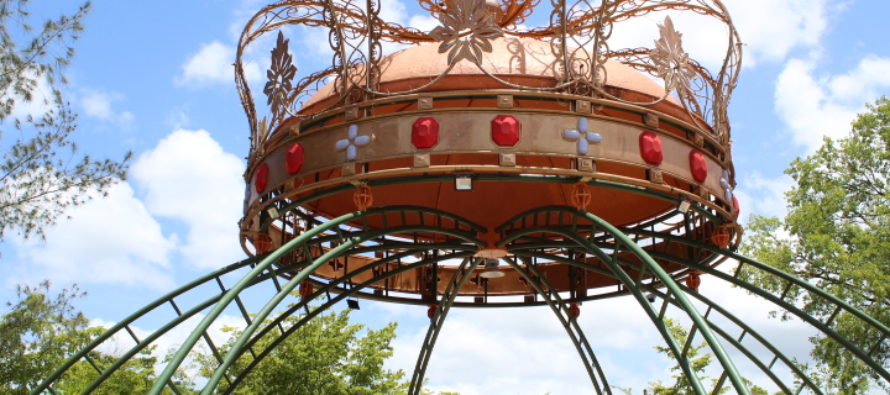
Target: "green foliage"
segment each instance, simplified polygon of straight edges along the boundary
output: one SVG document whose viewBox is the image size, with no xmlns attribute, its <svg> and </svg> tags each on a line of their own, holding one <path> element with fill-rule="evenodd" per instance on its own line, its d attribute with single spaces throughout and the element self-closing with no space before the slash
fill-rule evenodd
<svg viewBox="0 0 890 395">
<path fill-rule="evenodd" d="M 405 374 L 401 371 L 392 372 L 383 368 L 383 362 L 394 353 L 390 342 L 395 336 L 396 325 L 392 323 L 379 330 L 368 329 L 364 337 L 359 337 L 364 325 L 349 323 L 349 309 L 340 312 L 316 317 L 300 328 L 277 346 L 244 380 L 238 387 L 239 394 L 389 394 L 407 391 L 406 384 L 401 380 Z M 206 353 L 197 357 L 201 376 L 210 377 L 218 362 L 212 354 Z M 263 350 L 277 338 L 278 332 L 273 330 L 256 343 L 254 350 Z M 254 359 L 249 352 L 240 357 L 229 371 L 240 372 Z M 226 354 L 241 331 L 228 328 L 233 334 L 232 340 L 220 348 L 220 352 Z M 294 324 L 303 317 L 294 316 L 286 319 L 285 327 Z M 227 383 L 223 380 L 220 387 L 224 390 Z"/>
<path fill-rule="evenodd" d="M 693 389 L 689 380 L 679 364 L 672 367 L 674 383 L 668 387 L 659 382 L 655 383 L 650 383 L 652 392 L 657 395 L 680 395 L 695 394 Z M 690 346 L 687 352 L 686 356 L 694 373 L 700 377 L 704 370 L 709 366 L 712 361 L 712 355 L 709 353 L 701 353 L 701 349 L 706 347 L 706 343 L 701 343 L 695 346 Z M 672 337 L 677 340 L 678 344 L 685 344 L 688 333 L 681 325 L 670 319 L 666 319 L 666 323 Z M 665 354 L 671 359 L 675 359 L 674 354 L 668 346 L 654 346 L 658 352 Z"/>
<path fill-rule="evenodd" d="M 679 364 L 672 367 L 674 383 L 668 386 L 660 382 L 650 383 L 650 390 L 657 395 L 691 395 L 696 393 Z M 694 373 L 703 383 L 709 380 L 703 373 L 713 361 L 711 353 L 702 353 L 702 349 L 708 347 L 704 341 L 696 345 L 690 345 L 686 356 Z M 685 344 L 689 335 L 685 329 L 674 320 L 666 319 L 665 322 L 673 338 L 677 340 L 678 344 Z M 742 378 L 752 395 L 768 395 L 767 391 L 760 387 L 752 384 L 749 380 Z M 656 346 L 655 349 L 659 352 L 665 354 L 672 359 L 676 359 L 670 348 L 665 346 Z M 713 393 L 721 394 L 726 392 L 729 388 L 725 383 L 720 389 Z M 717 383 L 718 379 L 710 379 L 713 388 Z M 617 388 L 627 393 L 631 393 L 632 389 Z"/>
<path fill-rule="evenodd" d="M 885 325 L 890 325 L 890 192 L 888 185 L 890 166 L 890 99 L 881 98 L 854 122 L 850 136 L 839 140 L 825 139 L 823 146 L 811 156 L 796 159 L 786 171 L 794 180 L 794 185 L 787 194 L 788 212 L 784 219 L 753 216 L 748 226 L 750 232 L 742 252 L 770 265 L 797 275 L 860 309 Z M 819 365 L 818 372 L 827 391 L 842 393 L 866 393 L 873 380 L 886 386 L 868 367 L 834 341 L 823 336 L 817 336 L 811 339 L 815 346 L 812 355 Z M 880 335 L 846 312 L 834 318 L 833 329 L 866 351 L 879 342 Z M 820 319 L 829 319 L 835 308 L 811 297 L 795 287 L 788 296 L 801 301 L 806 312 Z M 784 285 L 774 278 L 747 272 L 748 279 L 769 290 L 779 293 Z M 876 348 L 872 357 L 886 367 L 890 361 L 890 344 L 886 340 Z"/>
<path fill-rule="evenodd" d="M 18 299 L 16 303 L 6 302 L 10 310 L 0 318 L 0 393 L 27 393 L 26 389 L 39 383 L 39 380 L 51 374 L 53 370 L 64 362 L 66 356 L 88 344 L 91 334 L 87 327 L 88 320 L 71 305 L 72 300 L 83 295 L 76 286 L 62 291 L 53 298 L 48 296 L 50 285 L 47 281 L 36 287 L 19 286 L 17 292 Z"/>
<path fill-rule="evenodd" d="M 10 310 L 0 318 L 0 394 L 27 394 L 65 362 L 69 356 L 82 349 L 106 329 L 99 327 L 89 327 L 87 318 L 75 309 L 72 303 L 75 299 L 84 295 L 76 286 L 63 290 L 53 297 L 50 293 L 50 283 L 44 282 L 35 287 L 24 285 L 18 286 L 18 302 L 6 302 Z M 158 359 L 152 356 L 150 347 L 127 362 L 107 379 L 93 394 L 146 393 L 156 378 L 154 369 Z M 82 393 L 100 375 L 99 370 L 107 369 L 116 361 L 116 357 L 94 350 L 88 354 L 90 360 L 82 359 L 65 372 L 52 386 L 56 393 Z M 188 389 L 192 384 L 179 373 L 173 382 L 181 388 Z M 168 388 L 164 393 L 173 393 Z"/>
<path fill-rule="evenodd" d="M 142 351 L 140 355 L 125 363 L 123 367 L 114 373 L 95 390 L 92 394 L 105 394 L 146 393 L 151 387 L 155 378 L 154 367 L 158 359 L 150 355 L 152 349 Z M 52 387 L 56 392 L 65 393 L 81 393 L 93 383 L 100 375 L 96 367 L 104 370 L 111 366 L 118 358 L 97 352 L 90 352 L 91 363 L 86 361 L 79 361 L 67 371 Z M 101 333 L 104 328 L 90 328 L 97 329 L 96 334 Z M 96 364 L 95 368 L 92 364 Z"/>
<path fill-rule="evenodd" d="M 239 386 L 238 394 L 382 394 L 405 393 L 407 389 L 403 372 L 384 370 L 383 363 L 393 352 L 391 342 L 395 335 L 395 323 L 378 330 L 369 329 L 365 333 L 363 325 L 349 323 L 349 310 L 314 318 L 277 346 L 271 353 Z M 50 295 L 50 283 L 44 282 L 35 288 L 23 285 L 18 288 L 18 301 L 6 303 L 9 311 L 0 317 L 0 394 L 27 394 L 65 362 L 69 356 L 82 349 L 106 329 L 98 327 L 89 327 L 87 318 L 75 309 L 72 302 L 85 294 L 75 286 L 63 290 L 54 296 Z M 146 393 L 157 379 L 158 358 L 152 355 L 152 346 L 126 362 L 91 393 L 101 394 Z M 69 368 L 52 386 L 56 393 L 80 393 L 88 389 L 100 375 L 118 361 L 117 356 L 94 350 Z M 212 354 L 199 354 L 193 364 L 201 376 L 209 377 L 218 362 Z M 183 370 L 178 370 L 172 382 L 179 393 L 193 393 L 197 390 L 194 383 Z M 277 332 L 273 331 L 254 346 L 257 351 L 269 346 L 275 339 Z M 240 372 L 251 361 L 249 352 L 237 361 L 231 372 Z M 223 353 L 228 352 L 235 337 L 219 349 Z M 297 322 L 302 317 L 291 317 L 286 320 L 287 326 Z M 241 332 L 232 328 L 226 328 L 235 336 Z M 163 390 L 166 395 L 174 392 L 169 386 Z"/>
<path fill-rule="evenodd" d="M 7 129 L 15 129 L 14 141 L 3 145 L 4 150 L 0 159 L 0 240 L 9 230 L 15 230 L 25 237 L 35 234 L 43 237 L 43 228 L 53 223 L 67 208 L 81 204 L 90 199 L 93 191 L 103 193 L 117 180 L 125 177 L 130 152 L 120 162 L 109 160 L 93 160 L 90 156 L 77 154 L 77 146 L 70 138 L 76 127 L 76 117 L 63 97 L 61 87 L 66 82 L 62 71 L 74 56 L 74 49 L 70 44 L 78 38 L 83 29 L 82 21 L 91 6 L 88 2 L 71 14 L 44 21 L 40 29 L 35 29 L 30 23 L 29 0 L 0 0 L 0 102 L 0 138 L 10 137 Z M 26 107 L 39 107 L 38 114 L 27 114 Z"/>
</svg>

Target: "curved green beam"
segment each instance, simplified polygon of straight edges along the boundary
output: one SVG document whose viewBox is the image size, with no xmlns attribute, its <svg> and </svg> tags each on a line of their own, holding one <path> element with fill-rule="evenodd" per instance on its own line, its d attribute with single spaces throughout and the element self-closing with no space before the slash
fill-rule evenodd
<svg viewBox="0 0 890 395">
<path fill-rule="evenodd" d="M 728 311 L 696 291 L 690 289 L 678 283 L 678 285 L 685 293 L 698 299 L 710 308 L 722 314 L 728 319 L 750 334 L 782 361 L 808 386 L 817 393 L 822 393 L 814 383 L 787 357 L 755 330 L 733 315 Z M 727 341 L 729 342 L 753 362 L 781 388 L 787 392 L 791 392 L 783 382 L 747 348 L 712 321 L 705 318 L 711 328 Z M 649 284 L 641 283 L 640 286 L 676 306 L 682 308 L 675 299 L 671 299 L 667 293 L 660 292 L 655 284 Z M 587 263 L 565 258 L 562 262 L 576 267 L 589 270 L 596 267 Z M 519 256 L 539 257 L 549 259 L 555 258 L 551 255 L 543 253 L 515 252 Z M 622 263 L 640 270 L 640 265 L 632 262 L 622 260 Z M 518 247 L 527 247 L 524 244 Z"/>
<path fill-rule="evenodd" d="M 670 291 L 677 299 L 686 313 L 699 328 L 720 363 L 729 377 L 736 391 L 742 394 L 750 394 L 737 370 L 725 351 L 704 320 L 667 272 L 641 247 L 614 226 L 591 213 L 579 211 L 564 207 L 544 208 L 549 212 L 563 213 L 586 219 L 596 226 L 610 234 L 628 250 L 640 259 L 646 266 Z M 633 293 L 638 302 L 646 311 L 650 318 L 662 334 L 675 356 L 680 357 L 680 351 L 675 341 L 640 291 L 636 288 L 633 280 L 606 254 L 598 247 L 585 238 L 574 232 L 568 232 L 553 230 L 552 232 L 569 238 L 575 241 L 590 252 L 598 256 L 602 262 L 606 263 L 619 278 Z M 686 360 L 682 358 L 678 358 L 682 368 L 697 392 L 703 394 L 704 390 L 696 376 L 692 372 Z M 503 246 L 519 236 L 532 233 L 522 230 L 508 234 L 499 244 Z"/>
<path fill-rule="evenodd" d="M 475 243 L 478 241 L 467 236 L 445 230 L 415 226 L 378 232 L 365 232 L 358 236 L 351 237 L 348 241 L 327 251 L 319 257 L 314 259 L 311 265 L 304 268 L 286 284 L 282 288 L 255 316 L 253 321 L 241 334 L 235 342 L 221 365 L 217 367 L 205 386 L 201 393 L 210 394 L 218 385 L 224 373 L 240 354 L 244 348 L 245 344 L 266 318 L 295 287 L 323 264 L 347 251 L 354 246 L 388 233 L 411 233 L 415 231 L 424 231 L 445 234 L 463 238 L 467 241 Z M 293 243 L 289 242 L 274 252 L 269 256 L 280 256 L 303 243 Z M 172 369 L 169 376 L 159 378 L 152 390 L 152 394 L 159 393 L 163 385 L 161 379 L 168 380 L 172 373 Z M 360 214 L 361 212 L 342 216 L 338 218 L 347 221 Z M 183 359 L 194 344 L 193 341 L 183 353 Z M 291 241 L 302 241 L 301 236 Z"/>
<path fill-rule="evenodd" d="M 329 292 L 334 292 L 340 294 L 347 293 L 351 296 L 359 293 L 363 289 L 373 284 L 387 279 L 397 274 L 419 267 L 418 262 L 426 264 L 452 259 L 461 258 L 474 253 L 475 249 L 460 248 L 468 246 L 449 244 L 436 243 L 432 244 L 415 244 L 413 248 L 405 251 L 382 258 L 358 269 L 354 270 L 326 283 L 321 282 L 322 286 L 318 287 L 309 299 L 311 300 L 320 295 Z M 399 259 L 431 249 L 459 251 L 467 250 L 463 252 L 445 255 L 439 258 L 430 258 L 410 264 L 404 264 L 398 269 L 389 271 L 384 274 L 342 290 L 338 288 L 341 284 L 351 283 L 351 279 L 366 272 L 371 271 L 375 268 Z M 245 347 L 250 348 L 260 339 L 276 326 L 307 304 L 302 299 L 283 311 L 265 327 L 254 335 Z M 385 248 L 378 249 L 364 248 L 352 250 L 340 256 L 350 255 L 367 252 L 386 250 Z"/>
<path fill-rule="evenodd" d="M 557 292 L 545 292 L 544 288 L 551 290 L 555 289 L 547 279 L 528 262 L 526 262 L 527 271 L 523 269 L 512 259 L 505 259 L 510 266 L 525 279 L 528 284 L 542 297 L 565 329 L 581 358 L 585 368 L 597 393 L 602 394 L 603 392 L 596 377 L 597 374 L 603 383 L 603 387 L 610 393 L 607 379 L 592 349 L 576 319 L 569 315 L 567 320 L 560 307 L 565 307 L 565 303 Z M 555 296 L 556 302 L 552 301 Z"/>
<path fill-rule="evenodd" d="M 625 229 L 628 233 L 641 235 L 679 243 L 708 251 L 714 254 L 738 260 L 742 264 L 748 265 L 810 292 L 813 297 L 823 298 L 826 302 L 846 311 L 870 325 L 881 334 L 885 336 L 890 336 L 890 331 L 881 323 L 861 311 L 828 293 L 790 274 L 738 254 L 707 244 L 674 235 L 668 235 L 657 232 L 638 229 Z M 705 264 L 689 262 L 667 254 L 652 251 L 651 255 L 661 259 L 684 265 L 713 275 L 734 285 L 739 286 L 769 301 L 779 307 L 797 316 L 846 348 L 887 381 L 890 382 L 886 369 L 871 358 L 869 354 L 839 334 L 824 323 L 777 296 L 738 278 L 719 271 Z M 564 225 L 564 231 L 568 231 L 570 227 Z M 807 385 L 813 387 L 811 380 Z M 545 210 L 536 210 L 540 212 Z"/>
<path fill-rule="evenodd" d="M 226 389 L 225 394 L 231 393 L 274 348 L 315 316 L 344 299 L 359 293 L 363 289 L 375 283 L 404 272 L 437 262 L 452 259 L 471 258 L 475 251 L 454 253 L 411 263 L 377 277 L 368 280 L 342 292 L 317 308 L 314 309 L 296 323 L 287 329 L 251 360 L 244 370 L 238 372 L 230 387 Z M 246 346 L 249 348 L 275 325 L 315 299 L 332 289 L 339 283 L 342 283 L 348 279 L 343 280 L 329 283 L 323 287 L 318 289 L 307 299 L 301 300 L 282 313 L 278 317 L 262 330 L 253 336 Z M 356 274 L 367 267 L 370 271 L 371 264 L 355 272 L 350 272 L 350 275 Z"/>
<path fill-rule="evenodd" d="M 759 296 L 774 304 L 788 312 L 793 314 L 798 317 L 837 342 L 871 368 L 889 383 L 890 381 L 890 375 L 885 368 L 872 359 L 867 353 L 824 323 L 783 299 L 772 294 L 752 284 L 712 268 L 705 266 L 692 266 L 699 270 L 731 283 Z"/>
<path fill-rule="evenodd" d="M 730 314 L 724 309 L 702 295 L 678 283 L 678 285 L 683 291 L 702 301 L 708 306 L 724 314 L 732 321 L 737 324 L 757 339 L 766 347 L 774 351 L 774 354 L 779 355 L 792 369 L 796 371 L 805 382 L 817 393 L 823 393 L 804 374 L 773 346 L 754 330 Z M 714 322 L 706 318 L 708 325 L 718 334 L 746 356 L 753 362 L 769 377 L 775 382 L 777 386 L 787 393 L 791 393 L 790 389 L 759 359 L 752 352 Z M 655 285 L 640 283 L 641 287 L 657 296 L 682 309 L 681 305 L 667 293 L 661 292 Z M 595 268 L 586 262 L 571 260 L 568 264 L 583 269 Z M 518 256 L 530 256 L 548 258 L 553 258 L 548 254 L 537 254 L 519 253 Z M 622 261 L 625 265 L 635 265 L 631 262 Z"/>
<path fill-rule="evenodd" d="M 706 394 L 705 390 L 700 381 L 689 366 L 689 362 L 684 358 L 680 352 L 680 348 L 676 341 L 670 334 L 664 322 L 660 320 L 655 312 L 638 288 L 634 285 L 634 281 L 607 255 L 597 247 L 591 243 L 586 243 L 585 239 L 577 236 L 570 232 L 560 232 L 552 229 L 551 233 L 558 234 L 575 241 L 579 246 L 584 247 L 587 251 L 596 255 L 604 262 L 608 265 L 614 276 L 620 280 L 631 293 L 649 317 L 674 355 L 677 361 L 696 393 L 700 395 Z M 504 239 L 503 244 L 509 243 L 512 239 Z M 521 233 L 512 235 L 517 237 L 527 233 L 526 232 Z M 514 252 L 508 248 L 508 251 Z"/>
<path fill-rule="evenodd" d="M 408 395 L 419 395 L 421 391 L 426 370 L 439 334 L 443 326 L 448 313 L 456 297 L 477 266 L 477 259 L 465 258 L 456 271 L 449 282 L 436 311 L 432 319 L 421 348 L 409 386 Z"/>
<path fill-rule="evenodd" d="M 711 320 L 707 320 L 711 328 L 743 354 L 773 381 L 780 389 L 786 393 L 792 392 L 781 379 L 776 376 L 774 372 L 746 347 L 740 342 L 719 326 L 714 324 Z M 669 295 L 660 291 L 656 288 L 644 284 L 643 287 L 656 296 L 678 307 L 680 307 L 676 300 Z M 681 289 L 690 294 L 694 291 L 681 285 Z M 713 392 L 718 394 L 720 388 L 715 388 Z M 818 388 L 816 393 L 822 393 Z"/>
<path fill-rule="evenodd" d="M 886 368 L 872 359 L 869 354 L 819 320 L 779 297 L 737 277 L 729 275 L 706 265 L 701 265 L 680 261 L 668 255 L 664 255 L 662 259 L 671 260 L 678 263 L 685 264 L 739 286 L 760 296 L 802 319 L 842 345 L 870 367 L 889 383 L 890 375 Z M 659 235 L 658 237 L 704 249 L 737 260 L 741 264 L 745 264 L 787 281 L 791 284 L 805 289 L 809 292 L 846 311 L 870 325 L 884 336 L 890 337 L 890 329 L 865 313 L 834 296 L 793 275 L 735 253 L 727 251 L 705 244 L 682 239 L 667 235 Z"/>
<path fill-rule="evenodd" d="M 780 360 L 809 388 L 818 394 L 824 394 L 821 390 L 801 369 L 798 365 L 756 330 L 721 306 L 705 296 L 678 283 L 681 288 L 689 295 L 699 300 L 711 309 L 721 314 L 751 336 Z M 739 348 L 738 342 L 716 323 L 710 319 L 706 319 L 711 327 L 722 337 L 730 342 L 750 359 L 750 350 Z M 565 257 L 562 262 L 580 268 L 590 270 L 597 268 L 585 262 L 570 260 Z M 513 252 L 518 256 L 536 257 L 550 259 L 556 258 L 548 254 L 529 252 L 518 252 Z M 658 291 L 658 287 L 653 284 L 643 284 L 642 286 L 657 296 L 664 298 L 665 293 Z M 764 373 L 772 378 L 773 376 L 768 366 L 763 366 L 754 360 Z M 784 383 L 776 382 L 780 387 L 785 388 Z M 623 261 L 624 264 L 633 265 L 631 262 Z"/>
<path fill-rule="evenodd" d="M 172 358 L 160 375 L 149 392 L 152 395 L 158 395 L 167 381 L 172 377 L 175 371 L 184 360 L 197 341 L 200 336 L 245 287 L 247 283 L 257 276 L 273 263 L 278 261 L 283 255 L 298 247 L 302 247 L 305 243 L 321 233 L 338 227 L 343 224 L 368 216 L 387 213 L 395 211 L 406 211 L 406 209 L 397 210 L 389 208 L 380 208 L 346 214 L 308 230 L 297 237 L 289 241 L 264 258 L 244 277 L 230 289 L 204 318 L 186 339 Z M 429 210 L 419 208 L 414 211 L 425 212 Z M 472 243 L 481 244 L 480 240 L 471 240 Z M 344 250 L 338 247 L 333 250 L 341 251 Z M 336 255 L 329 252 L 324 255 Z M 323 263 L 312 263 L 319 266 Z M 305 272 L 305 268 L 301 273 Z"/>
<path fill-rule="evenodd" d="M 104 342 L 126 327 L 145 315 L 181 295 L 206 283 L 210 282 L 223 275 L 248 266 L 259 260 L 259 257 L 252 257 L 240 262 L 232 264 L 200 277 L 155 300 L 117 323 L 97 337 L 81 350 L 71 356 L 47 378 L 32 390 L 31 394 L 38 394 L 50 388 L 48 387 L 78 361 Z"/>
<path fill-rule="evenodd" d="M 210 298 L 181 314 L 143 339 L 135 346 L 119 357 L 112 365 L 105 369 L 83 393 L 90 393 L 135 355 L 171 329 L 217 302 L 223 294 L 220 294 Z M 431 248 L 453 248 L 458 246 L 445 244 L 425 244 L 419 247 L 415 245 L 415 250 L 395 255 L 389 258 L 395 259 L 399 256 L 414 254 L 418 250 L 423 250 Z M 284 267 L 263 275 L 247 286 L 250 287 L 289 271 L 292 267 Z M 371 264 L 366 268 L 350 272 L 350 276 L 341 278 L 347 280 L 353 276 L 371 269 Z M 372 248 L 362 248 L 350 252 L 358 253 L 375 250 Z M 236 386 L 239 381 L 240 377 L 234 380 L 231 385 Z M 386 258 L 379 263 L 384 263 L 392 259 Z M 258 336 L 264 335 L 271 325 Z M 274 325 L 278 324 L 280 320 L 272 323 Z M 246 346 L 251 347 L 252 343 Z M 303 304 L 299 304 L 300 309 Z"/>
<path fill-rule="evenodd" d="M 147 336 L 125 353 L 120 356 L 113 364 L 105 369 L 83 392 L 86 394 L 96 390 L 99 386 L 133 357 L 163 335 L 173 328 L 217 302 L 224 295 L 221 293 L 212 297 L 184 312 Z M 259 277 L 254 281 L 248 284 L 247 288 L 252 287 L 290 270 L 289 269 L 279 269 L 273 272 L 265 274 Z"/>
<path fill-rule="evenodd" d="M 648 231 L 640 230 L 633 230 L 632 232 L 647 236 L 678 242 L 719 254 L 746 264 L 793 283 L 798 286 L 823 298 L 835 305 L 840 307 L 861 319 L 882 332 L 890 335 L 890 328 L 866 314 L 856 307 L 850 305 L 841 299 L 807 282 L 792 274 L 780 270 L 768 265 L 727 250 L 721 249 L 709 244 L 688 240 L 671 235 L 666 235 Z"/>
</svg>

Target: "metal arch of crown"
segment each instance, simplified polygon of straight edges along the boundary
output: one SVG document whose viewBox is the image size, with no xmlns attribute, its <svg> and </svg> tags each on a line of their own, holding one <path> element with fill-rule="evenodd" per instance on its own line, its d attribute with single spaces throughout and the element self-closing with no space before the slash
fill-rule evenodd
<svg viewBox="0 0 890 395">
<path fill-rule="evenodd" d="M 551 0 L 550 25 L 528 29 L 520 28 L 541 1 L 512 0 L 494 1 L 476 0 L 418 1 L 421 7 L 440 20 L 441 26 L 427 32 L 380 19 L 380 1 L 343 0 L 337 1 L 308 0 L 304 1 L 284 1 L 264 8 L 249 21 L 240 38 L 235 65 L 236 83 L 250 124 L 252 149 L 258 149 L 288 117 L 310 118 L 320 111 L 310 114 L 302 113 L 300 105 L 329 79 L 333 77 L 337 98 L 328 108 L 342 107 L 377 98 L 420 92 L 434 83 L 401 91 L 379 91 L 383 42 L 411 45 L 439 42 L 441 54 L 447 52 L 449 69 L 463 60 L 476 64 L 490 77 L 513 89 L 578 94 L 595 98 L 606 98 L 622 102 L 605 88 L 607 60 L 616 60 L 664 81 L 665 95 L 651 101 L 632 104 L 651 105 L 664 100 L 673 91 L 698 125 L 710 130 L 723 145 L 729 142 L 727 105 L 739 73 L 741 60 L 740 40 L 724 5 L 718 0 L 692 0 L 674 1 L 652 0 L 607 0 L 598 2 Z M 711 17 L 727 26 L 726 54 L 718 70 L 712 72 L 694 60 L 684 51 L 680 33 L 675 30 L 669 17 L 665 19 L 653 48 L 611 49 L 608 44 L 613 25 L 652 13 L 665 11 L 684 11 Z M 272 118 L 260 120 L 245 75 L 243 57 L 246 49 L 260 37 L 288 25 L 327 29 L 331 33 L 332 66 L 293 82 L 297 71 L 287 50 L 287 40 L 279 34 L 278 45 L 273 52 L 269 80 L 263 90 L 268 97 Z M 550 46 L 558 79 L 552 86 L 525 86 L 500 79 L 484 70 L 482 54 L 491 51 L 490 40 L 497 37 L 509 37 L 545 40 Z"/>
<path fill-rule="evenodd" d="M 439 18 L 440 25 L 428 33 L 381 19 L 379 1 L 344 1 L 286 1 L 263 8 L 248 23 L 241 36 L 236 59 L 236 81 L 251 128 L 251 147 L 245 179 L 254 186 L 247 190 L 241 239 L 246 252 L 252 253 L 252 240 L 270 229 L 268 213 L 281 213 L 280 206 L 339 185 L 358 184 L 377 178 L 423 174 L 506 172 L 625 182 L 697 202 L 725 222 L 733 223 L 739 209 L 732 194 L 733 178 L 726 107 L 737 78 L 741 56 L 738 37 L 724 6 L 717 0 L 678 1 L 551 1 L 550 25 L 528 29 L 520 27 L 539 5 L 537 1 L 486 2 L 481 0 L 419 1 L 420 6 Z M 659 35 L 653 38 L 653 48 L 610 49 L 609 37 L 615 24 L 652 13 L 668 11 L 687 11 L 713 18 L 727 25 L 726 58 L 714 73 L 691 59 L 683 49 L 681 37 L 668 17 L 659 27 Z M 546 43 L 553 78 L 549 85 L 523 84 L 486 67 L 486 58 L 502 37 Z M 390 57 L 381 53 L 383 42 L 414 45 L 436 44 L 448 67 L 420 84 L 398 90 L 383 79 Z M 333 66 L 295 81 L 296 71 L 281 28 L 288 24 L 329 30 Z M 243 54 L 260 36 L 279 32 L 264 90 L 270 114 L 260 118 L 244 74 Z M 618 62 L 663 81 L 663 93 L 653 96 L 629 96 L 609 85 L 609 62 Z M 429 91 L 456 70 L 467 66 L 479 68 L 480 77 L 495 82 L 485 90 Z M 501 152 L 495 170 L 488 159 L 454 166 L 437 165 L 437 158 L 467 151 Z M 448 131 L 469 120 L 473 130 L 491 129 L 491 135 L 483 141 L 457 141 Z M 603 164 L 627 162 L 623 138 L 640 135 L 639 154 L 625 170 L 608 172 Z M 542 118 L 535 130 L 549 129 L 559 137 L 532 145 L 530 136 L 522 137 L 521 126 Z M 445 103 L 458 98 L 481 102 L 496 94 L 497 101 L 467 113 L 456 112 Z M 527 157 L 542 155 L 579 160 L 544 166 L 529 164 Z M 680 151 L 689 159 L 661 161 L 663 156 Z M 416 130 L 419 120 L 427 119 L 425 130 Z M 398 156 L 412 163 L 391 165 Z M 379 132 L 391 129 L 395 118 L 397 133 Z M 333 218 L 343 211 L 321 214 Z M 299 158 L 290 153 L 299 146 Z M 312 96 L 327 96 L 321 102 Z"/>
</svg>

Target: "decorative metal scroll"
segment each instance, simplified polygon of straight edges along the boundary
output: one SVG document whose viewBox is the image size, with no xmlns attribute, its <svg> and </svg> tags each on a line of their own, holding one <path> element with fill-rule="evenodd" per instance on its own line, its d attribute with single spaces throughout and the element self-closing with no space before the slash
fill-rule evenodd
<svg viewBox="0 0 890 395">
<path fill-rule="evenodd" d="M 441 25 L 428 32 L 380 19 L 380 0 L 290 0 L 265 7 L 250 20 L 241 35 L 235 63 L 236 82 L 251 129 L 251 159 L 257 156 L 263 142 L 290 117 L 307 118 L 320 112 L 382 97 L 416 93 L 436 83 L 462 61 L 472 64 L 507 89 L 546 91 L 608 99 L 642 105 L 654 105 L 673 96 L 704 130 L 711 130 L 722 144 L 729 143 L 728 101 L 739 74 L 741 54 L 739 38 L 725 7 L 720 0 L 550 0 L 551 13 L 547 26 L 524 28 L 521 24 L 531 16 L 540 0 L 449 0 L 445 1 L 419 0 L 419 6 L 436 17 Z M 269 97 L 269 117 L 259 117 L 244 72 L 244 50 L 265 34 L 277 32 L 285 26 L 326 29 L 331 53 L 331 66 L 290 82 L 292 56 L 286 51 L 287 39 L 278 41 L 264 91 Z M 681 35 L 669 17 L 659 24 L 659 36 L 652 39 L 652 47 L 612 49 L 608 45 L 615 24 L 654 13 L 690 13 L 713 18 L 727 26 L 726 54 L 719 70 L 710 71 L 690 57 L 683 48 Z M 499 37 L 533 39 L 549 43 L 554 60 L 550 66 L 557 78 L 553 86 L 526 86 L 505 80 L 482 62 L 483 54 L 492 50 L 492 40 Z M 389 60 L 382 54 L 383 42 L 407 46 L 435 42 L 450 67 L 424 85 L 403 91 L 384 91 L 380 90 L 381 66 Z M 666 93 L 647 102 L 629 102 L 608 90 L 607 61 L 617 61 L 664 81 Z M 302 105 L 325 84 L 331 82 L 332 98 L 306 109 Z"/>
<path fill-rule="evenodd" d="M 439 13 L 439 20 L 442 24 L 432 30 L 429 35 L 440 43 L 438 50 L 439 54 L 447 52 L 448 65 L 453 65 L 465 58 L 478 66 L 482 60 L 482 52 L 492 52 L 491 39 L 503 36 L 503 32 L 495 23 L 492 14 L 488 8 L 485 1 L 477 0 L 453 0 L 445 10 Z"/>
</svg>

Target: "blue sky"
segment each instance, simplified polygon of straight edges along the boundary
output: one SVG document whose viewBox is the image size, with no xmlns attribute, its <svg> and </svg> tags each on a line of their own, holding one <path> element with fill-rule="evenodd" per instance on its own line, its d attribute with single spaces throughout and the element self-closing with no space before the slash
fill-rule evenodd
<svg viewBox="0 0 890 395">
<path fill-rule="evenodd" d="M 57 288 L 76 282 L 90 294 L 78 304 L 87 316 L 106 323 L 118 320 L 177 285 L 243 257 L 238 245 L 236 223 L 241 211 L 243 161 L 248 149 L 248 127 L 234 88 L 231 65 L 238 36 L 247 18 L 262 6 L 262 2 L 209 0 L 133 2 L 96 0 L 87 19 L 74 62 L 67 71 L 66 97 L 81 116 L 75 137 L 84 152 L 120 159 L 129 150 L 135 154 L 129 180 L 113 188 L 109 197 L 70 211 L 71 218 L 50 229 L 47 242 L 8 237 L 0 248 L 0 298 L 12 301 L 16 284 L 49 278 Z M 784 210 L 782 195 L 791 181 L 782 173 L 792 159 L 816 149 L 824 136 L 843 137 L 853 116 L 890 89 L 890 44 L 886 39 L 886 16 L 890 11 L 890 3 L 879 0 L 726 0 L 745 46 L 742 75 L 729 109 L 743 218 L 749 214 L 781 215 Z M 587 386 L 585 374 L 556 320 L 540 309 L 498 311 L 457 311 L 450 317 L 428 372 L 431 387 L 471 393 L 573 393 Z M 640 390 L 647 381 L 669 377 L 668 362 L 651 351 L 658 339 L 637 307 L 624 300 L 585 304 L 581 317 L 589 335 L 612 370 L 615 384 Z M 427 323 L 424 309 L 364 303 L 355 317 L 375 328 L 392 319 L 401 322 L 392 367 L 411 370 Z M 806 355 L 808 330 L 801 324 L 767 319 L 767 310 L 745 294 L 718 287 L 705 276 L 702 286 L 802 356 Z M 291 28 L 291 51 L 301 72 L 317 70 L 327 63 L 319 54 L 318 35 Z M 712 59 L 713 37 L 704 26 L 678 18 L 674 21 L 693 57 Z M 432 20 L 408 0 L 384 0 L 384 17 L 430 30 Z M 252 72 L 258 76 L 268 64 L 268 47 L 247 54 Z M 615 43 L 636 43 L 636 30 L 622 36 L 616 31 Z M 52 14 L 57 4 L 34 0 L 41 12 Z M 145 331 L 162 322 L 158 319 L 138 323 Z M 659 18 L 641 22 L 653 29 Z"/>
</svg>

